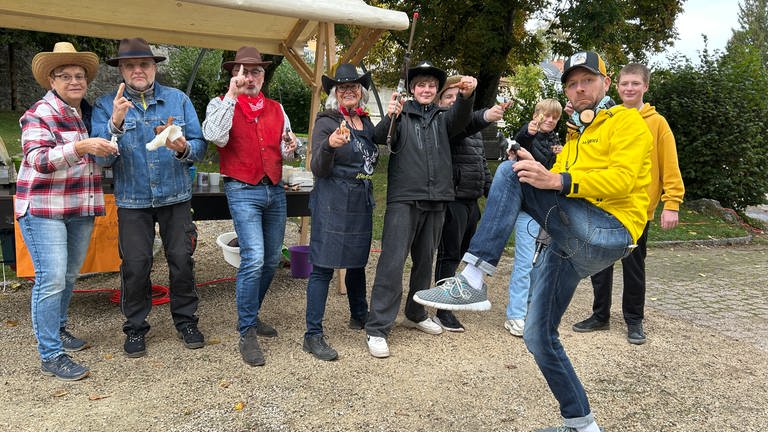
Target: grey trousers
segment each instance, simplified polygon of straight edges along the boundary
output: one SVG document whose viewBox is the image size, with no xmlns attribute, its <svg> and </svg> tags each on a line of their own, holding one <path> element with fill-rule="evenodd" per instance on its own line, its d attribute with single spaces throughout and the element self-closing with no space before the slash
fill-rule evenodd
<svg viewBox="0 0 768 432">
<path fill-rule="evenodd" d="M 413 201 L 405 202 L 388 203 L 385 214 L 382 238 L 382 250 L 378 263 L 370 300 L 369 317 L 366 326 L 366 333 L 371 336 L 386 337 L 393 326 L 400 308 L 403 292 L 403 276 L 406 259 L 410 251 L 412 263 L 408 293 L 404 314 L 410 321 L 419 322 L 427 318 L 427 313 L 425 307 L 413 301 L 413 295 L 418 291 L 431 288 L 432 279 L 432 268 L 434 256 L 440 237 L 446 207 L 442 203 Z"/>
</svg>

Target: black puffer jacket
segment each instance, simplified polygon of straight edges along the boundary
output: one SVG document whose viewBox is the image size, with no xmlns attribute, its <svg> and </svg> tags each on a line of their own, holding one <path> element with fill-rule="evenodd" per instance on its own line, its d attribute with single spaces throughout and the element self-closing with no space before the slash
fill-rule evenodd
<svg viewBox="0 0 768 432">
<path fill-rule="evenodd" d="M 558 135 L 554 130 L 547 133 L 540 132 L 533 135 L 528 134 L 528 124 L 526 122 L 515 136 L 514 140 L 531 153 L 535 160 L 543 164 L 547 169 L 551 169 L 556 160 L 556 155 L 552 150 L 552 146 L 560 143 Z"/>
<path fill-rule="evenodd" d="M 453 176 L 456 200 L 472 200 L 488 195 L 492 178 L 487 163 L 484 151 L 484 142 L 480 131 L 491 124 L 483 119 L 486 109 L 474 111 L 472 121 L 463 134 L 451 139 L 451 148 L 453 168 Z"/>
<path fill-rule="evenodd" d="M 452 170 L 450 139 L 462 133 L 471 120 L 474 95 L 465 99 L 460 94 L 451 109 L 443 109 L 433 104 L 424 106 L 413 100 L 406 102 L 394 128 L 391 146 L 392 152 L 389 159 L 387 185 L 387 202 L 423 201 L 453 201 L 455 197 Z M 375 142 L 384 145 L 391 120 L 387 115 L 376 125 Z"/>
</svg>

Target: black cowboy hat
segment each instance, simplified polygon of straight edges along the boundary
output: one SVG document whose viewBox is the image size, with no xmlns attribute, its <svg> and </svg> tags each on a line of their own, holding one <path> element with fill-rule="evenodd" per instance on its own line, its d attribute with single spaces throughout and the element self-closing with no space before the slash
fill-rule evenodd
<svg viewBox="0 0 768 432">
<path fill-rule="evenodd" d="M 410 84 L 415 77 L 421 75 L 434 76 L 438 81 L 438 93 L 443 87 L 447 79 L 447 73 L 444 71 L 436 67 L 430 61 L 421 61 L 416 66 L 409 68 L 407 72 L 408 86 L 410 92 Z"/>
<path fill-rule="evenodd" d="M 369 89 L 371 82 L 371 75 L 370 71 L 363 74 L 359 75 L 355 66 L 349 63 L 342 63 L 337 67 L 334 78 L 331 78 L 325 75 L 322 76 L 322 84 L 324 89 L 327 94 L 330 94 L 332 88 L 337 85 L 345 83 L 358 83 L 366 89 Z"/>
<path fill-rule="evenodd" d="M 119 44 L 117 56 L 107 60 L 106 63 L 111 66 L 118 66 L 120 59 L 151 58 L 153 58 L 156 63 L 167 59 L 163 56 L 157 56 L 153 54 L 146 40 L 142 38 L 126 38 L 121 40 Z"/>
</svg>

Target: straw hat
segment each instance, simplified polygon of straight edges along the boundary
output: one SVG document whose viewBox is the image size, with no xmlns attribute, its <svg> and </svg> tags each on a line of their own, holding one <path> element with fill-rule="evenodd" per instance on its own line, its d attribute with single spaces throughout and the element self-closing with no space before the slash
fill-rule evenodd
<svg viewBox="0 0 768 432">
<path fill-rule="evenodd" d="M 244 46 L 237 50 L 234 61 L 229 61 L 222 64 L 223 68 L 231 73 L 234 66 L 238 64 L 266 66 L 272 63 L 271 61 L 264 61 L 260 53 L 256 47 Z"/>
<path fill-rule="evenodd" d="M 49 79 L 51 72 L 58 67 L 66 65 L 76 65 L 85 68 L 87 82 L 89 83 L 96 77 L 99 66 L 99 60 L 97 55 L 92 52 L 78 52 L 70 42 L 57 42 L 52 52 L 41 52 L 35 55 L 31 64 L 32 72 L 35 79 L 43 88 L 50 90 L 51 86 Z"/>
</svg>

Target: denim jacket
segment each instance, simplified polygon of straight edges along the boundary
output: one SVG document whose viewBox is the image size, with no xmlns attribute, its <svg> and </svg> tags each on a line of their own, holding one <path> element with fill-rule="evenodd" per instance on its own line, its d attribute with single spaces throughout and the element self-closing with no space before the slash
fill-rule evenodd
<svg viewBox="0 0 768 432">
<path fill-rule="evenodd" d="M 192 184 L 189 168 L 193 162 L 201 160 L 205 156 L 207 143 L 203 139 L 200 123 L 190 99 L 182 92 L 173 88 L 154 83 L 154 97 L 148 99 L 145 110 L 140 101 L 134 100 L 132 108 L 127 111 L 122 131 L 115 131 L 110 127 L 115 91 L 97 99 L 93 112 L 92 122 L 93 136 L 111 139 L 113 131 L 118 138 L 119 155 L 96 158 L 100 166 L 112 166 L 115 184 L 115 197 L 117 206 L 125 208 L 139 208 L 160 207 L 190 200 Z M 164 146 L 149 152 L 144 145 L 155 137 L 154 127 L 167 123 L 168 116 L 174 117 L 173 124 L 180 126 L 189 146 L 188 151 L 182 156 Z M 126 92 L 124 96 L 130 99 L 130 95 Z"/>
</svg>

